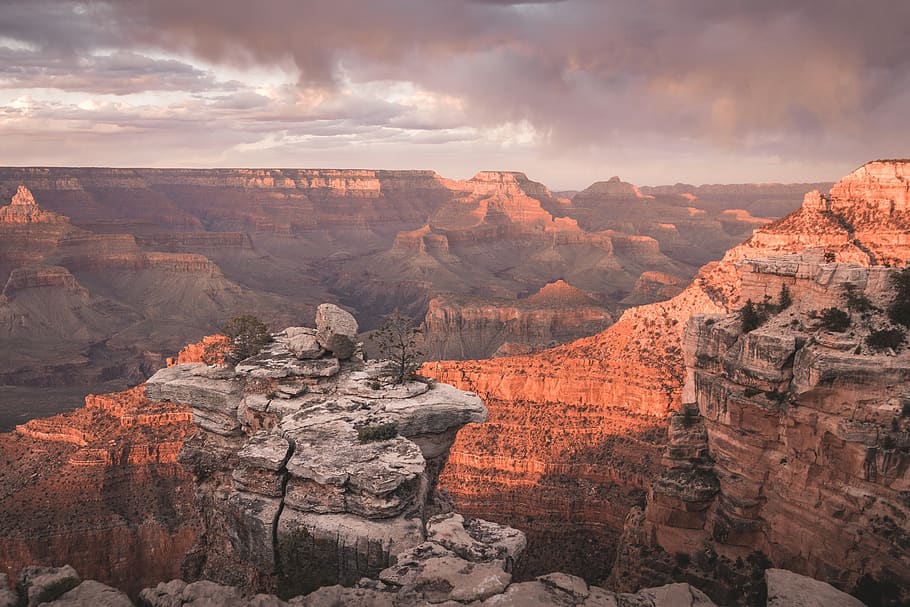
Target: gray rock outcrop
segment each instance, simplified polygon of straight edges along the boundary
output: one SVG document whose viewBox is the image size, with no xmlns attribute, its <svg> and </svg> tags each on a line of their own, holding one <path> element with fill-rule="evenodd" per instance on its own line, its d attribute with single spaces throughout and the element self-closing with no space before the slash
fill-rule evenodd
<svg viewBox="0 0 910 607">
<path fill-rule="evenodd" d="M 318 344 L 340 359 L 344 360 L 349 358 L 353 355 L 357 341 L 358 324 L 355 318 L 348 312 L 333 304 L 326 303 L 318 306 L 316 316 L 316 337 Z"/>
<path fill-rule="evenodd" d="M 765 571 L 765 577 L 768 591 L 767 602 L 767 607 L 864 607 L 864 603 L 853 597 L 834 588 L 826 583 L 799 575 L 786 570 L 772 568 Z"/>
<path fill-rule="evenodd" d="M 295 327 L 276 334 L 263 351 L 231 368 L 197 364 L 179 365 L 158 371 L 145 385 L 150 399 L 186 404 L 191 409 L 198 431 L 185 441 L 179 459 L 196 477 L 198 508 L 206 529 L 185 562 L 186 577 L 211 579 L 249 590 L 269 590 L 288 597 L 338 582 L 350 585 L 365 576 L 374 577 L 395 562 L 398 554 L 417 547 L 427 539 L 431 516 L 446 509 L 447 502 L 436 499 L 436 481 L 457 431 L 466 424 L 486 420 L 486 408 L 477 396 L 446 385 L 418 381 L 393 385 L 383 362 L 364 362 L 356 340 L 357 322 L 339 307 L 320 305 L 317 330 Z M 448 533 L 463 543 L 462 553 L 474 552 L 504 571 L 510 569 L 525 543 L 521 533 L 490 523 L 470 523 Z M 464 527 L 482 529 L 492 545 L 484 547 Z"/>
</svg>

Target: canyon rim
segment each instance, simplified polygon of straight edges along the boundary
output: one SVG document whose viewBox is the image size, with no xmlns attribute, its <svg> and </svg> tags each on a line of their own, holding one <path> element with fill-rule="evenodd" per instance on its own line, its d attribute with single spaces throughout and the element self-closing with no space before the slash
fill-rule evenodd
<svg viewBox="0 0 910 607">
<path fill-rule="evenodd" d="M 4 0 L 0 5 L 0 607 L 351 606 L 773 607 L 910 606 L 910 167 L 906 103 L 910 96 L 910 2 L 770 2 L 570 0 L 260 0 Z"/>
</svg>

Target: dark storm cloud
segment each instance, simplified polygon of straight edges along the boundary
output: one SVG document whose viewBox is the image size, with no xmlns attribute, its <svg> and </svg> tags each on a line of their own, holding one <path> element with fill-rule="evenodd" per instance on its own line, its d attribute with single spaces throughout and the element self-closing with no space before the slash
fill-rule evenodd
<svg viewBox="0 0 910 607">
<path fill-rule="evenodd" d="M 291 61 L 299 68 L 301 86 L 334 87 L 340 78 L 409 80 L 433 90 L 465 98 L 472 116 L 483 123 L 525 119 L 561 140 L 593 140 L 645 128 L 701 137 L 706 134 L 728 144 L 746 144 L 751 134 L 779 137 L 817 136 L 826 129 L 862 130 L 881 102 L 910 87 L 910 38 L 904 32 L 910 17 L 910 4 L 901 0 L 860 3 L 836 0 L 821 2 L 679 0 L 524 2 L 394 0 L 372 1 L 338 0 L 334 2 L 286 0 L 252 3 L 245 0 L 187 1 L 179 0 L 123 0 L 112 5 L 126 20 L 132 38 L 175 50 L 187 49 L 208 60 L 243 65 Z"/>
<path fill-rule="evenodd" d="M 639 0 L 634 2 L 602 0 L 511 1 L 505 0 L 128 0 L 4 0 L 0 12 L 0 88 L 44 88 L 117 95 L 147 91 L 183 92 L 205 97 L 181 107 L 135 110 L 107 108 L 103 111 L 132 117 L 142 129 L 170 128 L 171 120 L 196 124 L 201 146 L 213 124 L 231 125 L 244 143 L 272 128 L 278 146 L 292 147 L 287 138 L 342 135 L 444 142 L 463 141 L 465 127 L 493 131 L 505 124 L 529 125 L 542 152 L 554 157 L 574 149 L 580 158 L 619 149 L 638 162 L 646 162 L 650 151 L 735 159 L 736 154 L 856 164 L 870 156 L 906 155 L 906 107 L 910 99 L 910 1 L 803 0 Z M 264 92 L 254 84 L 220 80 L 207 65 L 254 71 L 264 66 L 282 66 L 298 73 L 294 90 Z M 371 92 L 370 85 L 402 81 L 435 97 L 428 103 Z M 69 107 L 67 120 L 96 114 Z M 104 115 L 118 129 L 129 129 L 128 121 Z M 61 117 L 62 105 L 43 110 Z"/>
<path fill-rule="evenodd" d="M 87 54 L 80 56 L 71 54 L 53 55 L 27 49 L 16 49 L 4 46 L 0 42 L 0 88 L 52 88 L 64 91 L 122 95 L 147 91 L 178 91 L 199 92 L 223 89 L 237 89 L 241 84 L 236 82 L 218 82 L 211 73 L 198 69 L 187 63 L 172 59 L 157 59 L 127 51 L 116 51 L 108 55 L 95 55 Z"/>
</svg>

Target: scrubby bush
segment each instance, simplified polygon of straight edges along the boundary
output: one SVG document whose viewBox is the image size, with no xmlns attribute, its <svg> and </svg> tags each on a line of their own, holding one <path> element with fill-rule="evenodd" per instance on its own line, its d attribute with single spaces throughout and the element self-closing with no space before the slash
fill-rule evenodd
<svg viewBox="0 0 910 607">
<path fill-rule="evenodd" d="M 865 313 L 875 309 L 870 299 L 857 289 L 856 285 L 847 282 L 844 286 L 843 300 L 846 306 L 850 311 L 861 313 Z"/>
<path fill-rule="evenodd" d="M 748 299 L 739 311 L 741 320 L 743 333 L 748 333 L 756 329 L 766 322 L 767 318 L 767 313 L 762 305 L 756 306 L 751 299 Z"/>
<path fill-rule="evenodd" d="M 895 324 L 910 328 L 910 268 L 905 268 L 899 272 L 892 275 L 891 282 L 896 291 L 894 299 L 888 310 L 889 319 Z"/>
<path fill-rule="evenodd" d="M 271 336 L 266 325 L 258 318 L 250 314 L 246 314 L 230 319 L 221 330 L 229 339 L 227 346 L 222 346 L 221 354 L 225 363 L 234 365 L 243 360 L 259 353 L 263 347 L 271 341 Z M 206 358 L 209 354 L 208 350 L 203 356 L 203 360 L 207 362 Z"/>
<path fill-rule="evenodd" d="M 873 331 L 866 339 L 866 344 L 874 350 L 897 349 L 904 343 L 906 335 L 904 331 L 895 327 L 894 329 L 884 329 Z"/>
<path fill-rule="evenodd" d="M 900 587 L 889 579 L 878 580 L 869 574 L 865 574 L 858 581 L 851 594 L 860 600 L 869 607 L 889 607 L 893 605 L 900 605 Z"/>
<path fill-rule="evenodd" d="M 358 429 L 358 438 L 361 443 L 388 440 L 394 438 L 398 435 L 397 425 L 393 423 L 388 423 L 371 426 L 363 426 Z"/>
<path fill-rule="evenodd" d="M 834 332 L 844 332 L 850 327 L 850 318 L 848 314 L 842 310 L 833 307 L 822 310 L 820 315 L 821 324 L 824 329 Z"/>
</svg>

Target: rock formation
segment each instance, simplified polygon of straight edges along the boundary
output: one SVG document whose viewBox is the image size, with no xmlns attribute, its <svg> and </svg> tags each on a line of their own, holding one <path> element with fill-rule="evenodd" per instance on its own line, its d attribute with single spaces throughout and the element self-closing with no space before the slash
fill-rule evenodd
<svg viewBox="0 0 910 607">
<path fill-rule="evenodd" d="M 562 280 L 557 280 L 542 287 L 536 294 L 517 300 L 491 298 L 482 300 L 457 296 L 439 296 L 431 299 L 424 321 L 426 337 L 424 349 L 427 359 L 448 359 L 479 358 L 521 348 L 527 353 L 597 333 L 611 324 L 613 319 L 608 307 Z"/>
<path fill-rule="evenodd" d="M 864 264 L 904 257 L 907 230 L 903 234 L 897 194 L 894 206 L 864 201 L 860 184 L 866 181 L 873 200 L 881 192 L 905 192 L 907 161 L 871 162 L 843 179 L 826 197 L 811 192 L 800 209 L 781 220 L 757 229 L 748 241 L 730 250 L 721 261 L 706 265 L 684 291 L 670 300 L 627 310 L 618 322 L 600 334 L 527 357 L 506 357 L 492 360 L 426 363 L 423 373 L 482 395 L 490 411 L 490 421 L 483 426 L 466 428 L 457 439 L 441 482 L 451 490 L 458 510 L 512 524 L 528 533 L 533 548 L 536 537 L 564 521 L 561 532 L 593 537 L 595 546 L 573 543 L 574 559 L 551 549 L 544 550 L 533 573 L 559 568 L 596 580 L 611 568 L 589 557 L 593 551 L 613 555 L 627 514 L 661 469 L 660 461 L 666 442 L 666 413 L 682 410 L 685 369 L 682 346 L 685 325 L 692 314 L 726 314 L 742 305 L 744 291 L 758 302 L 778 294 L 780 282 L 754 282 L 740 276 L 737 261 L 799 252 L 817 246 L 821 257 Z M 897 228 L 878 237 L 875 226 L 888 224 L 893 214 Z M 586 496 L 610 495 L 602 503 Z M 680 449 L 690 448 L 683 437 Z M 592 513 L 592 504 L 604 504 Z M 565 423 L 576 418 L 582 423 Z"/>
<path fill-rule="evenodd" d="M 72 295 L 48 287 L 0 313 L 3 321 L 31 337 L 1 338 L 0 388 L 6 396 L 0 408 L 0 429 L 25 421 L 14 410 L 32 415 L 80 402 L 86 393 L 119 390 L 144 379 L 186 343 L 216 331 L 229 317 L 254 310 L 274 327 L 311 322 L 318 302 L 335 301 L 357 312 L 364 329 L 372 329 L 384 315 L 397 308 L 417 319 L 425 317 L 431 299 L 458 299 L 479 313 L 506 300 L 522 299 L 560 278 L 583 290 L 614 315 L 619 307 L 671 296 L 675 289 L 657 285 L 648 277 L 658 273 L 685 282 L 702 262 L 678 254 L 682 227 L 651 221 L 611 225 L 613 231 L 600 233 L 576 222 L 581 215 L 596 220 L 615 211 L 607 205 L 588 212 L 519 173 L 484 172 L 466 181 L 447 180 L 429 171 L 240 169 L 234 170 L 0 168 L 0 197 L 17 201 L 0 211 L 0 287 L 13 270 L 44 272 L 47 267 L 65 268 L 89 295 L 77 314 L 66 313 L 64 336 L 36 330 L 41 320 L 73 308 Z M 467 322 L 464 337 L 434 334 L 442 345 L 435 352 L 469 357 L 529 351 L 603 329 L 598 323 L 563 320 L 557 308 L 538 305 L 540 321 L 526 317 L 517 327 L 507 319 L 476 317 L 484 326 L 480 340 Z M 703 222 L 700 247 L 751 228 L 750 221 L 716 220 L 724 208 L 746 208 L 758 215 L 747 188 L 686 215 L 693 226 Z M 164 334 L 157 313 L 167 308 L 171 322 Z M 779 199 L 795 207 L 799 199 L 783 191 Z M 677 196 L 673 202 L 691 206 L 701 201 Z M 650 214 L 650 207 L 619 205 Z M 726 244 L 710 248 L 718 257 Z"/>
<path fill-rule="evenodd" d="M 910 473 L 910 353 L 900 346 L 878 347 L 869 344 L 869 336 L 890 326 L 885 310 L 895 301 L 895 282 L 902 270 L 825 262 L 821 253 L 741 261 L 742 296 L 757 301 L 786 284 L 794 302 L 755 330 L 744 332 L 741 315 L 692 316 L 684 338 L 687 379 L 683 400 L 694 404 L 686 422 L 672 430 L 666 471 L 653 485 L 643 526 L 654 543 L 669 553 L 694 553 L 708 547 L 733 560 L 759 550 L 775 564 L 828 581 L 842 588 L 854 588 L 863 576 L 894 585 L 906 594 L 910 588 L 910 538 L 908 534 Z M 830 309 L 846 310 L 845 326 L 834 326 L 826 313 Z"/>
<path fill-rule="evenodd" d="M 424 607 L 437 604 L 452 605 L 470 604 L 481 607 L 715 607 L 715 602 L 685 582 L 640 590 L 636 594 L 611 592 L 585 583 L 582 579 L 561 573 L 549 574 L 528 582 L 510 583 L 509 575 L 495 563 L 465 559 L 442 544 L 430 540 L 400 556 L 398 564 L 382 571 L 378 580 L 362 579 L 355 587 L 329 586 L 286 602 L 273 595 L 242 593 L 238 588 L 205 581 L 187 583 L 178 579 L 142 591 L 137 600 L 138 607 L 284 607 L 288 606 L 323 607 Z M 27 567 L 19 577 L 16 591 L 6 589 L 5 576 L 0 576 L 0 607 L 44 605 L 51 607 L 132 607 L 133 603 L 118 590 L 91 580 L 82 581 L 71 566 L 55 568 Z M 769 569 L 765 575 L 768 594 L 767 607 L 863 607 L 863 603 L 823 583 L 779 569 Z"/>
<path fill-rule="evenodd" d="M 483 421 L 487 412 L 478 397 L 443 384 L 420 382 L 392 384 L 385 362 L 365 363 L 355 342 L 357 323 L 347 312 L 327 304 L 318 308 L 316 329 L 292 328 L 274 335 L 274 340 L 261 353 L 238 364 L 235 369 L 198 364 L 176 365 L 159 371 L 145 383 L 150 398 L 189 406 L 197 431 L 185 441 L 179 459 L 196 478 L 196 507 L 204 523 L 202 534 L 183 565 L 188 574 L 288 596 L 339 582 L 350 584 L 364 576 L 374 576 L 394 562 L 397 554 L 416 547 L 446 526 L 430 517 L 446 507 L 436 494 L 437 479 L 457 431 L 467 423 Z M 518 545 L 490 552 L 509 570 L 524 541 L 519 534 L 491 523 L 477 532 Z M 299 347 L 306 337 L 314 338 L 322 348 Z M 456 527 L 447 533 L 467 538 L 465 527 Z"/>
</svg>

